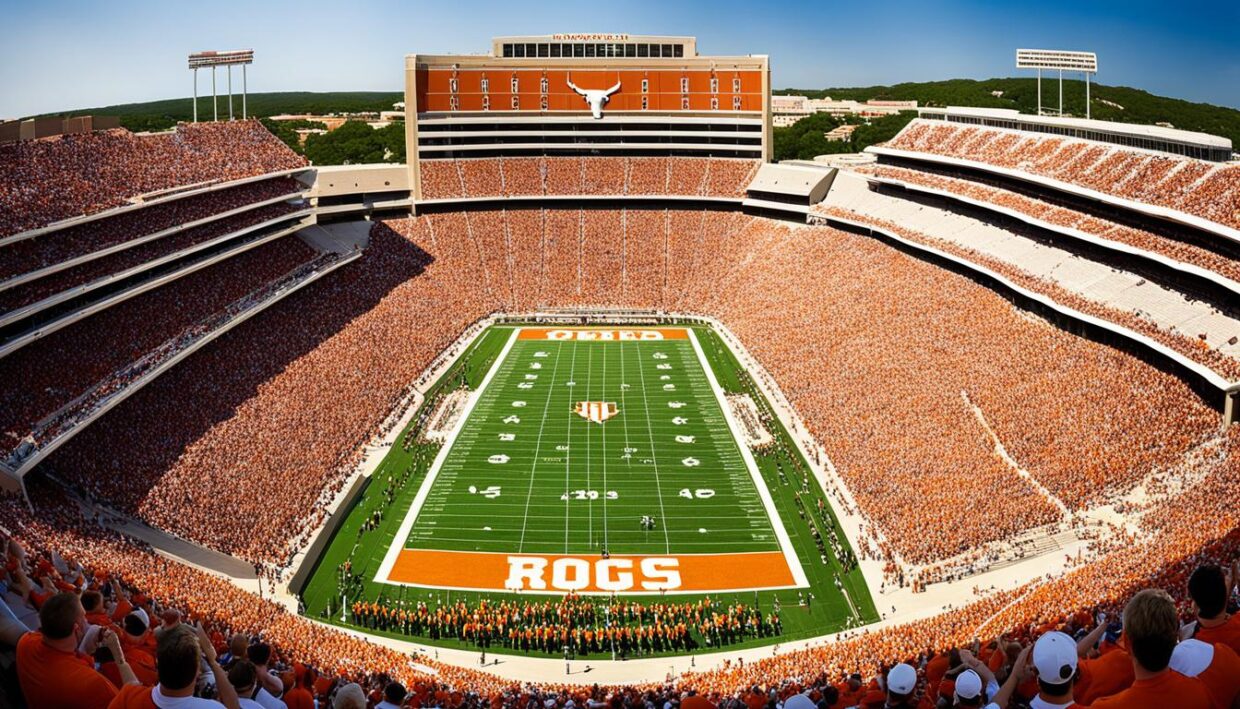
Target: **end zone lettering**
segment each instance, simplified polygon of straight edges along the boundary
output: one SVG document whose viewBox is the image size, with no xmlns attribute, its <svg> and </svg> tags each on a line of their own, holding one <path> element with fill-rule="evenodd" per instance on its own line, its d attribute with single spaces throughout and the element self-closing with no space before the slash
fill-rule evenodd
<svg viewBox="0 0 1240 709">
<path fill-rule="evenodd" d="M 547 340 L 618 341 L 640 341 L 663 340 L 663 333 L 653 330 L 549 330 L 545 333 Z"/>
<path fill-rule="evenodd" d="M 666 340 L 687 340 L 689 336 L 686 328 L 646 327 L 618 329 L 614 328 L 566 327 L 555 328 L 541 327 L 522 327 L 519 332 L 518 339 L 523 340 L 558 341 L 599 341 L 614 342 L 643 341 L 654 342 Z"/>
<path fill-rule="evenodd" d="M 379 569 L 375 581 L 426 587 L 467 590 L 548 593 L 578 592 L 603 594 L 622 593 L 700 593 L 796 587 L 797 583 L 782 551 L 651 556 L 625 555 L 608 557 L 588 554 L 569 555 L 550 554 L 402 549 L 393 560 L 390 569 Z"/>
<path fill-rule="evenodd" d="M 574 557 L 558 557 L 553 560 L 539 556 L 521 556 L 509 555 L 507 559 L 509 573 L 503 588 L 510 590 L 533 591 L 553 590 L 566 592 L 592 590 L 608 592 L 677 590 L 681 585 L 679 560 L 673 557 L 617 558 L 597 559 Z"/>
</svg>

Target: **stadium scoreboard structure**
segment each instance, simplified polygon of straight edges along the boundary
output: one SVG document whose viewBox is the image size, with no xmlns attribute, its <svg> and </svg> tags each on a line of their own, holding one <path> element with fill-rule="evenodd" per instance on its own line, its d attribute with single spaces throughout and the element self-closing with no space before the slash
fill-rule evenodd
<svg viewBox="0 0 1240 709">
<path fill-rule="evenodd" d="M 1042 116 L 1041 91 L 1041 82 L 1042 70 L 1058 70 L 1059 92 L 1059 100 L 1058 115 L 1063 116 L 1063 71 L 1082 72 L 1085 82 L 1085 91 L 1086 119 L 1091 117 L 1089 78 L 1091 74 L 1096 74 L 1098 70 L 1097 55 L 1093 52 L 1063 50 L 1017 49 L 1016 56 L 1016 68 L 1021 69 L 1034 69 L 1037 73 L 1037 114 Z"/>
<path fill-rule="evenodd" d="M 405 66 L 406 145 L 412 146 L 407 163 L 414 202 L 423 199 L 418 165 L 421 160 L 446 158 L 596 155 L 730 157 L 769 160 L 771 155 L 770 86 L 769 59 L 765 55 L 729 56 L 699 56 L 695 38 L 606 34 L 558 34 L 539 36 L 493 38 L 489 55 L 406 55 Z"/>
<path fill-rule="evenodd" d="M 231 75 L 232 66 L 241 65 L 242 73 L 242 120 L 248 118 L 247 105 L 248 89 L 246 67 L 253 63 L 254 52 L 251 48 L 240 50 L 204 51 L 191 53 L 188 57 L 188 67 L 193 73 L 193 122 L 198 123 L 197 71 L 201 68 L 211 69 L 212 79 L 212 90 L 213 120 L 218 120 L 218 110 L 215 69 L 220 66 L 226 67 L 227 73 L 228 103 L 229 119 L 233 118 Z"/>
</svg>

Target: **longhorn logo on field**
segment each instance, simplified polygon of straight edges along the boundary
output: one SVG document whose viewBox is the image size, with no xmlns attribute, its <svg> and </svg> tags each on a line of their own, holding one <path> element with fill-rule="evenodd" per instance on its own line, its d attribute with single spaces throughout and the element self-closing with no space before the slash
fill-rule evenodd
<svg viewBox="0 0 1240 709">
<path fill-rule="evenodd" d="M 610 96 L 620 90 L 622 84 L 618 81 L 613 87 L 606 89 L 584 89 L 577 87 L 568 77 L 567 82 L 568 87 L 578 94 L 582 96 L 586 102 L 590 107 L 594 119 L 602 119 L 602 107 L 609 102 Z"/>
<path fill-rule="evenodd" d="M 618 405 L 614 402 L 584 401 L 575 403 L 574 413 L 592 422 L 601 424 L 608 419 L 619 413 Z"/>
</svg>

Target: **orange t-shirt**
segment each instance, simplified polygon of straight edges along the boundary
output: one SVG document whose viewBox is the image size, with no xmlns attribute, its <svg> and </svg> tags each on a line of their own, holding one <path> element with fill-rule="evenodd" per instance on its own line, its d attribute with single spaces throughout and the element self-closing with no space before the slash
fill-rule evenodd
<svg viewBox="0 0 1240 709">
<path fill-rule="evenodd" d="M 1078 667 L 1079 675 L 1074 691 L 1074 696 L 1082 705 L 1090 705 L 1097 699 L 1113 695 L 1131 686 L 1135 678 L 1132 662 L 1127 651 L 1121 648 L 1117 648 L 1096 658 L 1080 660 Z"/>
<path fill-rule="evenodd" d="M 1178 709 L 1213 709 L 1212 699 L 1204 684 L 1197 679 L 1186 677 L 1168 669 L 1149 679 L 1134 681 L 1131 687 L 1117 694 L 1090 703 L 1091 709 L 1164 709 L 1171 707 Z"/>
<path fill-rule="evenodd" d="M 1240 653 L 1240 613 L 1232 616 L 1224 623 L 1209 629 L 1198 625 L 1197 630 L 1193 637 L 1198 640 L 1210 644 L 1223 643 L 1237 653 Z"/>
<path fill-rule="evenodd" d="M 314 700 L 310 692 L 303 687 L 295 687 L 287 692 L 282 698 L 288 709 L 314 709 Z"/>
<path fill-rule="evenodd" d="M 95 671 L 90 661 L 76 654 L 59 651 L 46 644 L 40 631 L 31 631 L 22 636 L 17 645 L 17 666 L 20 685 L 28 706 L 44 709 L 76 709 L 105 708 L 118 692 L 117 688 L 101 674 Z"/>
<path fill-rule="evenodd" d="M 152 698 L 152 688 L 139 685 L 126 685 L 108 706 L 108 709 L 158 709 Z"/>
<path fill-rule="evenodd" d="M 1221 643 L 1214 643 L 1214 653 L 1211 664 L 1196 678 L 1202 682 L 1215 701 L 1215 706 L 1221 709 L 1230 709 L 1240 691 L 1240 656 L 1228 646 Z"/>
</svg>

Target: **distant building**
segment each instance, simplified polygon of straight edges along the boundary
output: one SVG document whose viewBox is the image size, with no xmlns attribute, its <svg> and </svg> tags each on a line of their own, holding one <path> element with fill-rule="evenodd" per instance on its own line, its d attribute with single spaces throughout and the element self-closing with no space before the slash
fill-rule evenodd
<svg viewBox="0 0 1240 709">
<path fill-rule="evenodd" d="M 853 133 L 857 127 L 856 125 L 841 125 L 828 132 L 824 133 L 824 138 L 829 141 L 834 142 L 842 142 L 850 140 Z"/>
<path fill-rule="evenodd" d="M 817 113 L 825 113 L 837 117 L 841 117 L 853 115 L 865 117 L 877 117 L 896 114 L 902 111 L 918 110 L 918 102 L 914 100 L 890 100 L 872 99 L 865 102 L 850 100 L 834 100 L 829 97 L 813 99 L 800 95 L 776 96 L 771 98 L 771 106 L 774 127 L 786 127 L 794 124 L 802 118 Z"/>
</svg>

